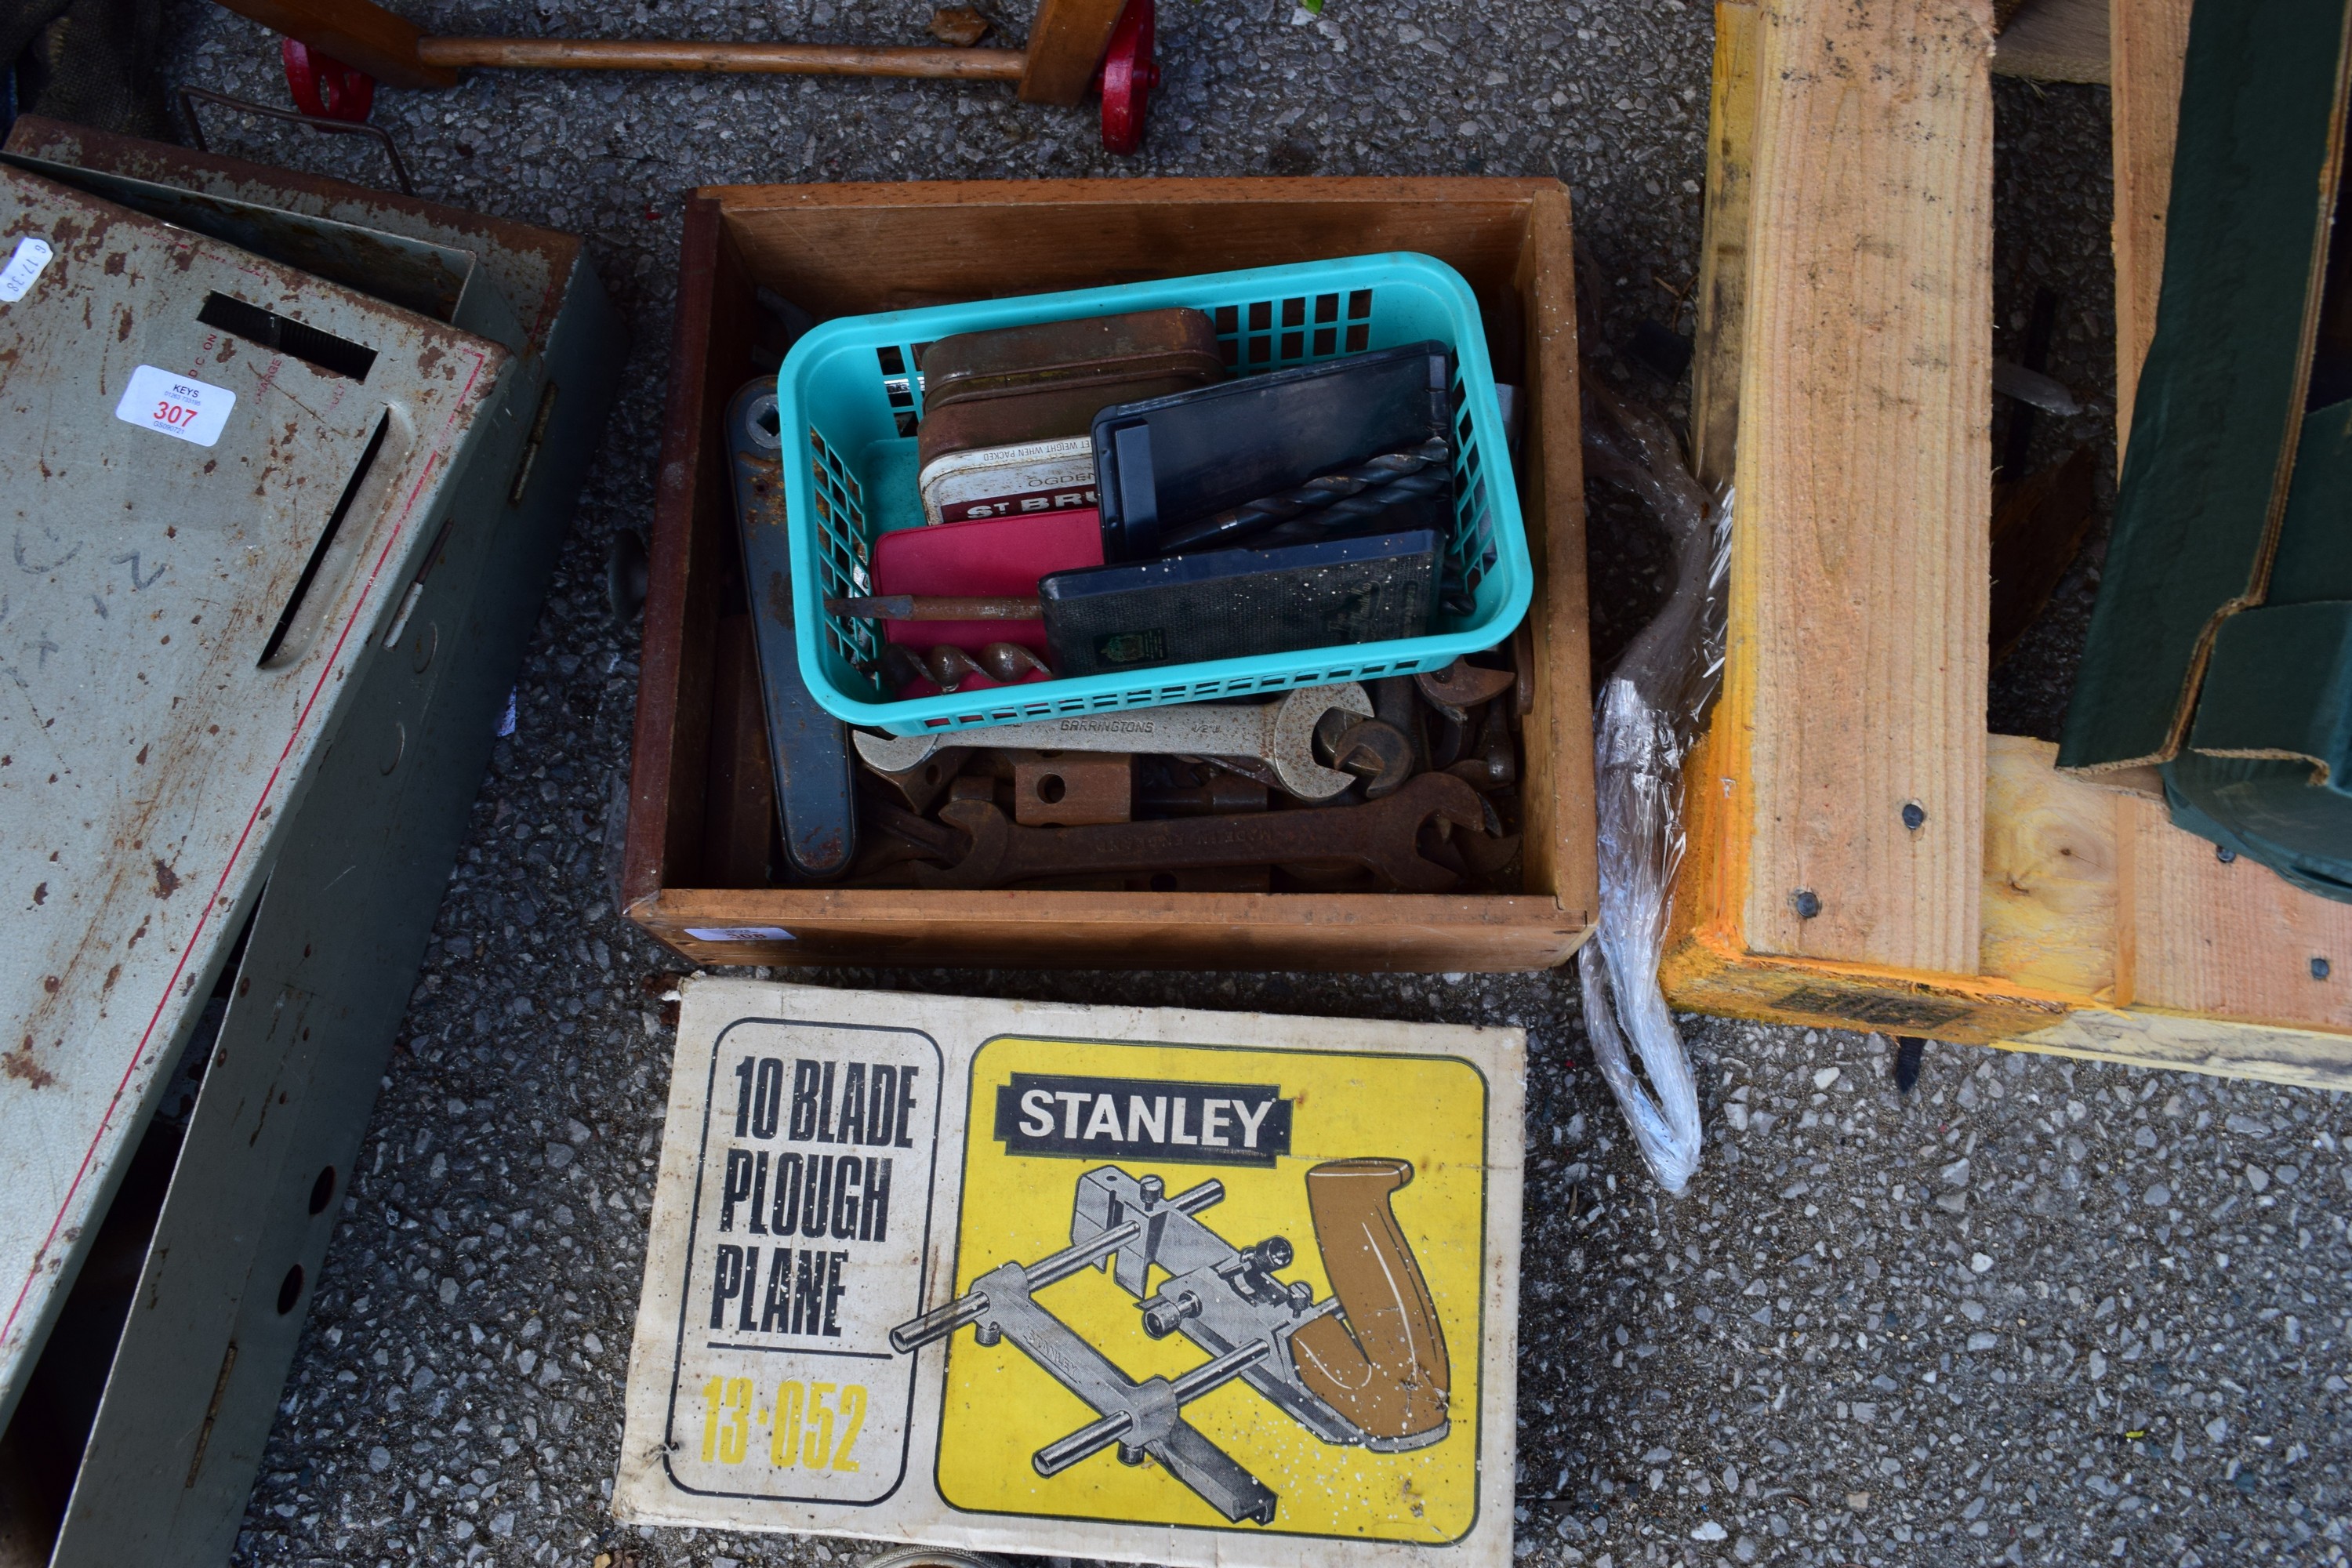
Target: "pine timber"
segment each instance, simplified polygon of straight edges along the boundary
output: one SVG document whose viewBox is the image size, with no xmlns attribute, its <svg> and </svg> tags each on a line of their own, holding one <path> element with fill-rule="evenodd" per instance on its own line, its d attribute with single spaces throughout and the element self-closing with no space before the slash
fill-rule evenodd
<svg viewBox="0 0 2352 1568">
<path fill-rule="evenodd" d="M 1993 28 L 1989 0 L 1903 0 L 1864 8 L 1777 0 L 1763 9 L 1736 480 L 1729 675 L 1754 720 L 1739 737 L 1752 868 L 1741 921 L 1748 945 L 1764 952 L 1959 973 L 1976 965 L 1989 602 L 1992 122 L 1987 54 Z"/>
<path fill-rule="evenodd" d="M 2338 1089 L 2352 1088 L 2352 908 L 2302 894 L 2251 862 L 2221 863 L 2210 844 L 2169 826 L 2161 806 L 2119 775 L 2095 784 L 2055 772 L 2050 743 L 2011 736 L 1981 737 L 1983 837 L 1974 863 L 1979 929 L 1964 969 L 1793 956 L 1763 952 L 1748 929 L 1756 827 L 1748 737 L 1775 716 L 1759 706 L 1754 678 L 1734 661 L 1709 731 L 1685 768 L 1686 855 L 1675 889 L 1663 980 L 1676 1007 L 1827 1027 L 1861 1028 Z M 2134 148 L 2169 147 L 2179 89 L 2179 52 L 2128 50 L 2125 4 L 2143 21 L 2149 7 L 2119 0 L 2115 89 L 2118 153 L 2116 245 L 2119 279 L 2160 270 L 2162 209 L 2126 208 L 2130 192 L 2165 188 L 2121 174 L 2127 124 Z M 1750 373 L 1741 407 L 1727 417 L 1695 398 L 1693 427 L 1728 440 L 1780 388 Z M 1787 120 L 1736 121 L 1709 141 L 1711 189 L 1724 163 L 1757 165 L 1753 135 Z M 1698 363 L 1745 363 L 1748 343 L 1709 342 L 1703 326 Z M 2118 343 L 2123 384 L 2129 384 L 2147 341 L 2145 329 Z M 1740 527 L 1773 529 L 1775 514 L 1741 506 Z M 1706 260 L 1720 269 L 1741 259 L 1736 248 L 1710 245 Z M 1756 298 L 1755 276 L 1732 286 Z M 2316 977 L 2311 960 L 2326 959 L 2326 979 Z"/>
<path fill-rule="evenodd" d="M 2113 72 L 2112 133 L 2115 203 L 2114 240 L 2117 333 L 2117 452 L 2119 469 L 2130 427 L 2138 374 L 2153 335 L 2160 286 L 2177 118 L 2188 40 L 2191 0 L 2111 0 L 2109 36 Z"/>
<path fill-rule="evenodd" d="M 1696 300 L 1697 353 L 1692 365 L 1694 421 L 1691 435 L 1693 466 L 1702 483 L 1713 487 L 1729 480 L 1738 408 L 1739 348 L 1744 337 L 1746 263 L 1753 171 L 1749 160 L 1759 94 L 1755 65 L 1759 11 L 1752 0 L 1723 0 L 1715 7 L 1716 40 L 1710 98 L 1710 155 L 1703 216 L 1702 256 Z"/>
</svg>

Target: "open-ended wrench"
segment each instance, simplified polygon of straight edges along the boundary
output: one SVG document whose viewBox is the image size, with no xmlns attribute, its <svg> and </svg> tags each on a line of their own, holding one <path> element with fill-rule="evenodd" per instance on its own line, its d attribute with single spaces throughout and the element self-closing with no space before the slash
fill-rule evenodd
<svg viewBox="0 0 2352 1568">
<path fill-rule="evenodd" d="M 1486 811 L 1477 794 L 1460 779 L 1432 773 L 1416 776 L 1391 796 L 1361 805 L 1091 826 L 1034 828 L 1014 826 L 994 805 L 975 800 L 952 801 L 941 809 L 940 819 L 970 834 L 972 848 L 962 859 L 942 868 L 917 864 L 913 873 L 922 886 L 941 889 L 979 889 L 1068 874 L 1338 861 L 1366 867 L 1402 891 L 1443 892 L 1457 885 L 1458 874 L 1423 857 L 1416 845 L 1421 827 L 1436 818 L 1475 833 L 1483 828 Z"/>
<path fill-rule="evenodd" d="M 944 745 L 982 743 L 1014 749 L 1140 752 L 1257 758 L 1270 764 L 1282 788 L 1303 800 L 1324 800 L 1341 793 L 1354 781 L 1350 774 L 1320 765 L 1313 752 L 1316 722 L 1331 709 L 1369 717 L 1373 706 L 1360 684 L 1297 688 L 1274 702 L 1243 705 L 1192 704 L 1066 716 L 1041 721 L 904 738 L 860 731 L 854 738 L 858 754 L 872 768 L 888 773 L 902 773 Z"/>
</svg>

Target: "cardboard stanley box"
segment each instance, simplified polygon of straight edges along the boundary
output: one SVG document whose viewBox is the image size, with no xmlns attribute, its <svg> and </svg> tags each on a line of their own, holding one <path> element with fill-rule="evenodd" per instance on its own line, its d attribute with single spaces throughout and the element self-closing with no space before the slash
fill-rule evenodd
<svg viewBox="0 0 2352 1568">
<path fill-rule="evenodd" d="M 992 182 L 705 188 L 688 203 L 650 574 L 622 900 L 632 917 L 689 960 L 710 964 L 921 963 L 1098 967 L 1513 970 L 1561 963 L 1590 932 L 1596 900 L 1578 369 L 1568 193 L 1549 179 L 1361 179 Z M 759 739 L 757 680 L 745 677 L 747 619 L 720 417 L 777 330 L 754 296 L 764 286 L 818 318 L 1388 250 L 1421 250 L 1457 268 L 1476 292 L 1496 374 L 1527 392 L 1519 473 L 1538 590 L 1526 624 L 1535 670 L 1533 710 L 1522 722 L 1525 889 L 1515 896 L 1160 892 L 891 890 L 767 885 L 773 804 Z"/>
<path fill-rule="evenodd" d="M 1434 1563 L 1505 1568 L 1511 1552 L 1525 1036 L 1517 1030 L 1015 1003 L 698 979 L 686 981 L 613 1507 L 625 1521 L 843 1534 L 922 1544 L 1229 1568 Z"/>
</svg>

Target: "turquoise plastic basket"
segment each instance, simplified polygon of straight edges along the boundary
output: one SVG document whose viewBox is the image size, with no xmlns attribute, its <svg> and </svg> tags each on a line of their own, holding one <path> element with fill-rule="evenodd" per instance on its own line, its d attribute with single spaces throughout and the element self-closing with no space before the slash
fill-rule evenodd
<svg viewBox="0 0 2352 1568">
<path fill-rule="evenodd" d="M 785 467 L 798 654 L 806 683 L 821 706 L 842 720 L 905 735 L 1240 696 L 1429 670 L 1504 641 L 1524 616 L 1532 595 L 1532 567 L 1477 304 L 1456 271 L 1425 254 L 1392 253 L 831 320 L 795 343 L 779 373 L 778 407 L 789 458 Z M 1423 637 L 1180 665 L 895 700 L 862 668 L 879 651 L 880 626 L 826 615 L 825 598 L 870 594 L 870 544 L 882 531 L 922 522 L 915 482 L 915 431 L 922 411 L 919 360 L 929 342 L 956 333 L 1182 305 L 1212 315 L 1229 366 L 1238 374 L 1256 374 L 1428 339 L 1448 343 L 1456 362 L 1455 525 L 1450 563 L 1475 596 L 1475 609 Z"/>
</svg>

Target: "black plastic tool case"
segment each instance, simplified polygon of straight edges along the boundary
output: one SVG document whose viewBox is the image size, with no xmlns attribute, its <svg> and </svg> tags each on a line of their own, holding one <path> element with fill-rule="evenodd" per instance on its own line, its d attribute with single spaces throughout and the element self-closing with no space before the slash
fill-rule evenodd
<svg viewBox="0 0 2352 1568">
<path fill-rule="evenodd" d="M 1155 554 L 1160 530 L 1294 488 L 1317 476 L 1379 455 L 1451 437 L 1452 361 L 1445 344 L 1432 341 L 1218 384 L 1200 390 L 1103 409 L 1092 427 L 1108 561 L 1135 560 Z"/>
<path fill-rule="evenodd" d="M 1055 670 L 1063 676 L 1381 641 L 1424 635 L 1432 619 L 1438 580 L 1440 540 L 1433 531 L 1420 530 L 1266 550 L 1230 549 L 1057 573 L 1041 580 L 1040 595 Z"/>
</svg>

